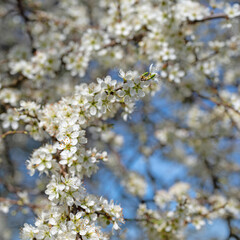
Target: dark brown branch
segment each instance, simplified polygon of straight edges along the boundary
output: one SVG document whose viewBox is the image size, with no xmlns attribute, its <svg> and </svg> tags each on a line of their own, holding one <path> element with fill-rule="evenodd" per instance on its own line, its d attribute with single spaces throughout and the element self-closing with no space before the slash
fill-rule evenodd
<svg viewBox="0 0 240 240">
<path fill-rule="evenodd" d="M 12 81 L 11 83 L 2 85 L 1 89 L 6 88 L 16 88 L 14 87 L 18 88 L 20 84 L 21 83 L 26 80 L 28 79 L 23 76 L 20 76 L 20 77 Z"/>
<path fill-rule="evenodd" d="M 17 5 L 19 13 L 23 19 L 25 24 L 27 34 L 30 40 L 30 41 L 32 52 L 33 55 L 36 51 L 36 49 L 34 47 L 34 40 L 32 34 L 30 30 L 29 24 L 30 20 L 26 14 L 22 3 L 22 0 L 17 0 Z"/>
<path fill-rule="evenodd" d="M 227 103 L 222 101 L 223 102 L 221 102 L 216 99 L 212 97 L 210 97 L 203 95 L 202 94 L 197 92 L 193 90 L 193 94 L 194 93 L 199 97 L 201 98 L 212 102 L 219 106 L 222 106 L 233 111 L 239 115 L 240 115 L 240 112 L 236 110 L 233 106 Z"/>
<path fill-rule="evenodd" d="M 230 216 L 226 219 L 229 231 L 229 234 L 226 240 L 229 240 L 233 238 L 236 240 L 240 240 L 240 236 L 235 233 L 234 234 L 234 230 L 231 222 L 232 218 Z"/>
<path fill-rule="evenodd" d="M 203 161 L 210 176 L 213 187 L 213 192 L 215 192 L 215 191 L 220 189 L 221 188 L 220 186 L 220 182 L 218 176 L 215 174 L 213 169 L 215 168 L 209 163 L 209 161 L 205 158 Z"/>
<path fill-rule="evenodd" d="M 223 13 L 218 13 L 220 14 L 215 14 L 211 15 L 199 20 L 194 20 L 192 21 L 188 20 L 188 23 L 191 24 L 196 24 L 196 23 L 208 21 L 220 19 L 224 19 L 228 20 L 229 18 L 227 14 Z"/>
</svg>

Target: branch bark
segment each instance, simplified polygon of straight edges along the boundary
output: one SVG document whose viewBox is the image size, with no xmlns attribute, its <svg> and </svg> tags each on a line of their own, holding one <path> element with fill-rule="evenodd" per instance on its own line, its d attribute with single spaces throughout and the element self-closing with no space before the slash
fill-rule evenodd
<svg viewBox="0 0 240 240">
<path fill-rule="evenodd" d="M 22 0 L 17 0 L 17 7 L 20 15 L 23 19 L 25 24 L 27 34 L 30 40 L 31 47 L 32 53 L 33 55 L 36 51 L 36 49 L 34 47 L 34 40 L 32 34 L 30 30 L 29 24 L 30 20 L 28 16 L 27 16 L 23 5 Z"/>
</svg>

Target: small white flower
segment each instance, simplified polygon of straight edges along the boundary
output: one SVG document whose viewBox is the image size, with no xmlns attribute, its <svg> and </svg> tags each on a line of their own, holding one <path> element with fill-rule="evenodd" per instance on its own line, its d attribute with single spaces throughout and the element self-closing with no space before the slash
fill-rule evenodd
<svg viewBox="0 0 240 240">
<path fill-rule="evenodd" d="M 7 113 L 2 113 L 0 116 L 1 120 L 3 120 L 2 124 L 3 128 L 7 128 L 11 127 L 14 131 L 15 130 L 17 129 L 19 125 L 18 120 L 19 122 L 19 116 L 17 112 L 10 108 L 10 109 L 7 110 Z"/>
</svg>

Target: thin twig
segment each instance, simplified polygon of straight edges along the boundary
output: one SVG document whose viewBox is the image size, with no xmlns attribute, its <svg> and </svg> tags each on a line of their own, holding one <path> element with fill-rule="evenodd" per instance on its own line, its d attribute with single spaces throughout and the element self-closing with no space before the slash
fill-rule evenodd
<svg viewBox="0 0 240 240">
<path fill-rule="evenodd" d="M 202 19 L 196 20 L 198 19 L 191 21 L 192 20 L 188 20 L 188 23 L 191 24 L 195 24 L 201 22 L 203 22 L 211 20 L 224 19 L 228 20 L 229 18 L 227 14 L 223 13 L 218 13 L 220 14 L 215 14 L 205 17 Z"/>
<path fill-rule="evenodd" d="M 6 198 L 0 197 L 0 202 L 6 202 L 12 205 L 17 205 L 22 207 L 24 206 L 28 207 L 32 209 L 43 208 L 43 206 L 29 203 L 24 203 L 20 200 L 15 200 Z"/>
<path fill-rule="evenodd" d="M 9 135 L 16 134 L 28 134 L 28 132 L 23 130 L 18 130 L 20 131 L 14 130 L 13 131 L 9 131 L 1 135 L 0 134 L 1 138 L 4 138 Z"/>
</svg>

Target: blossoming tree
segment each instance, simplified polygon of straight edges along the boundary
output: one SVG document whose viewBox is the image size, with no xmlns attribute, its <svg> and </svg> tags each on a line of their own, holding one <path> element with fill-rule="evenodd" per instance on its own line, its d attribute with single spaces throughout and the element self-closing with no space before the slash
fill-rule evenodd
<svg viewBox="0 0 240 240">
<path fill-rule="evenodd" d="M 0 166 L 0 211 L 6 215 L 1 215 L 1 240 L 17 239 L 12 222 L 17 226 L 21 239 L 38 240 L 69 240 L 143 239 L 156 240 L 192 239 L 192 235 L 199 236 L 203 227 L 220 218 L 226 233 L 219 231 L 218 239 L 240 239 L 239 147 L 240 127 L 239 67 L 240 53 L 239 17 L 240 9 L 239 1 L 149 0 L 0 0 L 1 29 L 0 48 Z M 207 231 L 204 239 L 213 239 Z"/>
</svg>

